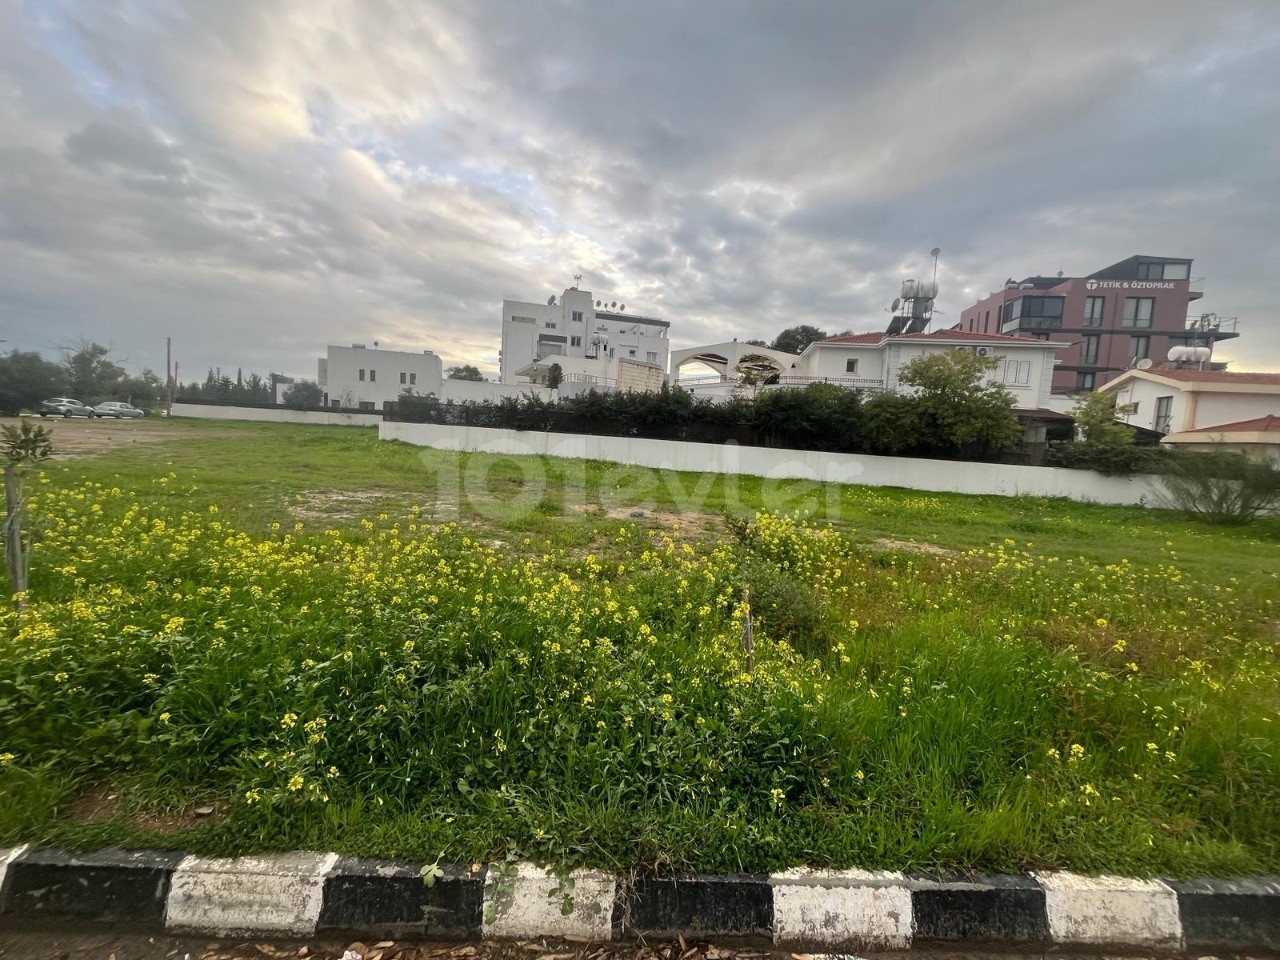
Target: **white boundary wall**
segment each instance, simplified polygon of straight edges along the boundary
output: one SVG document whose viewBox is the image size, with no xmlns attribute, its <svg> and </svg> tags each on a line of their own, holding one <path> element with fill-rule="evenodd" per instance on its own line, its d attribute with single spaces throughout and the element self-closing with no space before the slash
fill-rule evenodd
<svg viewBox="0 0 1280 960">
<path fill-rule="evenodd" d="M 172 416 L 204 419 L 294 423 L 320 425 L 375 426 L 382 421 L 382 412 L 354 413 L 335 411 L 301 411 L 282 407 L 272 408 L 191 403 L 175 401 L 172 408 Z"/>
<path fill-rule="evenodd" d="M 842 483 L 983 495 L 1061 497 L 1084 502 L 1131 505 L 1152 503 L 1153 477 L 1108 477 L 1094 472 L 1059 468 L 830 453 L 746 446 L 512 430 L 506 429 L 383 421 L 379 425 L 379 438 L 442 450 L 589 459 L 666 470 L 750 475 L 774 479 L 797 478 Z"/>
</svg>

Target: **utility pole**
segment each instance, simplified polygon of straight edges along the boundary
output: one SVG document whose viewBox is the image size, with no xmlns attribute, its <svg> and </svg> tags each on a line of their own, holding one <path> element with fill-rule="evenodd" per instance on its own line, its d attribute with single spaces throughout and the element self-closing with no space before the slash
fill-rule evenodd
<svg viewBox="0 0 1280 960">
<path fill-rule="evenodd" d="M 174 376 L 172 364 L 171 349 L 171 337 L 166 337 L 166 415 L 171 417 L 174 387 Z"/>
</svg>

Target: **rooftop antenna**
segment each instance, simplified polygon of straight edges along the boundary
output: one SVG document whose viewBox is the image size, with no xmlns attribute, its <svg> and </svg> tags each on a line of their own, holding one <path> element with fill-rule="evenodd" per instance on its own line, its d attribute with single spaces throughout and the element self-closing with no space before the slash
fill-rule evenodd
<svg viewBox="0 0 1280 960">
<path fill-rule="evenodd" d="M 578 289 L 578 285 L 579 285 L 582 279 L 582 274 L 573 274 L 574 284 L 574 289 Z"/>
<path fill-rule="evenodd" d="M 934 262 L 933 267 L 933 274 L 932 279 L 936 284 L 937 274 L 937 267 L 938 261 L 941 251 L 939 247 L 934 247 L 930 252 L 930 254 L 933 258 Z"/>
</svg>

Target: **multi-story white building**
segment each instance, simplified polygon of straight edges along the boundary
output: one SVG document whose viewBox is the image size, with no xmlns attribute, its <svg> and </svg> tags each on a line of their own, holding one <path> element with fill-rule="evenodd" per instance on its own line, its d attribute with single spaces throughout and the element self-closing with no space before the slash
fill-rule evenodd
<svg viewBox="0 0 1280 960">
<path fill-rule="evenodd" d="M 413 352 L 393 350 L 369 349 L 363 344 L 353 344 L 349 347 L 329 345 L 326 357 L 318 358 L 318 383 L 324 392 L 323 404 L 327 407 L 373 410 L 381 410 L 386 402 L 395 400 L 409 392 L 419 395 L 440 394 L 443 381 L 443 367 L 441 357 L 431 351 Z"/>
<path fill-rule="evenodd" d="M 569 288 L 548 304 L 503 300 L 502 337 L 500 360 L 501 381 L 505 384 L 536 382 L 549 362 L 558 362 L 566 376 L 608 376 L 598 372 L 610 366 L 606 360 L 628 360 L 657 367 L 665 374 L 669 355 L 668 322 L 657 318 L 627 313 L 625 306 L 594 299 L 590 291 Z"/>
<path fill-rule="evenodd" d="M 819 381 L 873 392 L 908 392 L 911 388 L 899 384 L 898 375 L 902 366 L 914 359 L 959 348 L 969 350 L 995 361 L 987 380 L 1007 387 L 1019 411 L 1050 409 L 1050 391 L 1055 365 L 1055 354 L 1067 344 L 1024 337 L 982 334 L 948 330 L 890 335 L 878 332 L 837 336 L 809 344 L 799 355 L 733 342 L 696 347 L 674 353 L 674 383 L 696 394 L 717 398 L 730 396 L 743 390 L 742 367 L 745 363 L 763 389 L 795 388 Z M 697 364 L 715 371 L 713 375 L 682 376 L 685 364 Z"/>
</svg>

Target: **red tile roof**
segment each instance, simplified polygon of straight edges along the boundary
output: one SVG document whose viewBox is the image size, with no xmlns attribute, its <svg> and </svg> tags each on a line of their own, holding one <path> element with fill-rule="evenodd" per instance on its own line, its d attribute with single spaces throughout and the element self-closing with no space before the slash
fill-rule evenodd
<svg viewBox="0 0 1280 960">
<path fill-rule="evenodd" d="M 890 338 L 883 332 L 872 332 L 833 337 L 819 342 L 824 343 L 849 343 L 878 344 L 886 339 L 909 340 L 927 340 L 957 342 L 971 342 L 975 341 L 1017 343 L 1025 345 L 1039 343 L 1054 346 L 1067 345 L 1053 341 L 1038 341 L 1030 337 L 1008 336 L 947 329 L 928 333 L 916 333 L 900 334 Z"/>
<path fill-rule="evenodd" d="M 1139 371 L 1168 379 L 1192 383 L 1224 383 L 1270 385 L 1280 386 L 1280 373 L 1259 373 L 1171 368 L 1162 367 Z"/>
<path fill-rule="evenodd" d="M 1280 433 L 1280 416 L 1268 415 L 1263 417 L 1196 429 L 1188 432 L 1195 433 L 1275 432 Z"/>
</svg>

